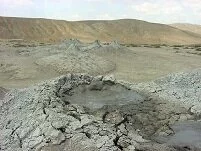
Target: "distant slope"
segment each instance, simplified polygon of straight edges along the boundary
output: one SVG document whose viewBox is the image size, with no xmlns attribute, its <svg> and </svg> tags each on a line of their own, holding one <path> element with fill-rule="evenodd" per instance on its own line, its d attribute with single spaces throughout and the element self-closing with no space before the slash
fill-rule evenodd
<svg viewBox="0 0 201 151">
<path fill-rule="evenodd" d="M 0 17 L 0 39 L 24 39 L 28 40 L 51 41 L 56 41 L 61 40 L 65 38 L 77 38 L 81 40 L 90 41 L 98 39 L 102 41 L 106 41 L 117 40 L 123 43 L 156 43 L 179 44 L 184 44 L 201 43 L 201 36 L 190 32 L 181 30 L 167 25 L 151 23 L 143 21 L 126 19 L 122 20 L 104 21 L 81 21 L 73 22 L 57 20 L 39 19 L 16 18 L 6 17 Z"/>
<path fill-rule="evenodd" d="M 201 25 L 192 24 L 182 23 L 175 23 L 177 24 L 172 24 L 169 26 L 175 27 L 179 29 L 189 31 L 194 33 L 199 34 L 201 35 Z"/>
</svg>

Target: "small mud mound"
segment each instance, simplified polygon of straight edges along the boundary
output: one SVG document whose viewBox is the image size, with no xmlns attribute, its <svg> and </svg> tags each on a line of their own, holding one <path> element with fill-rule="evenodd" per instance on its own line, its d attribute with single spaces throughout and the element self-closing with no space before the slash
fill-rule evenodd
<svg viewBox="0 0 201 151">
<path fill-rule="evenodd" d="M 71 44 L 67 47 L 67 51 L 80 51 L 80 48 L 77 43 L 73 43 Z"/>
<path fill-rule="evenodd" d="M 67 52 L 64 54 L 58 54 L 45 57 L 42 58 L 37 60 L 35 63 L 41 67 L 46 68 L 50 68 L 61 74 L 65 74 L 73 72 L 74 73 L 88 73 L 94 75 L 105 73 L 109 72 L 115 69 L 115 66 L 111 61 L 105 60 L 100 57 L 85 52 L 81 53 L 73 52 Z"/>
<path fill-rule="evenodd" d="M 130 51 L 130 49 L 128 49 L 128 48 L 121 45 L 116 41 L 114 41 L 106 45 L 100 45 L 102 46 L 96 49 L 92 49 L 94 50 L 89 52 L 94 53 L 95 53 L 107 55 L 111 54 L 111 53 L 118 56 L 120 55 L 123 57 L 124 57 L 123 55 L 126 53 L 130 53 L 130 54 L 132 53 L 132 55 L 136 55 Z"/>
<path fill-rule="evenodd" d="M 58 73 L 60 74 L 75 73 L 88 73 L 92 75 L 95 75 L 108 73 L 114 70 L 115 70 L 115 65 L 113 62 L 96 55 L 89 52 L 89 50 L 93 50 L 102 48 L 102 47 L 99 41 L 95 41 L 94 43 L 88 44 L 81 43 L 81 42 L 75 39 L 70 39 L 72 40 L 64 41 L 61 45 L 60 43 L 59 48 L 55 47 L 55 51 L 54 53 L 51 49 L 50 52 L 54 54 L 47 54 L 49 55 L 43 57 L 39 57 L 35 62 L 39 67 L 44 68 L 50 68 L 54 70 Z"/>
<path fill-rule="evenodd" d="M 64 45 L 66 46 L 68 51 L 91 51 L 89 50 L 95 51 L 93 50 L 100 51 L 109 49 L 114 50 L 119 50 L 121 49 L 122 50 L 127 48 L 122 46 L 116 41 L 111 42 L 109 45 L 100 44 L 102 43 L 98 40 L 97 40 L 92 43 L 81 43 L 79 40 L 75 39 L 71 39 L 66 41 L 65 41 L 60 45 Z"/>
<path fill-rule="evenodd" d="M 85 44 L 83 43 L 77 39 L 67 39 L 63 41 L 59 44 L 59 49 L 63 50 L 64 52 L 64 50 L 67 51 L 81 51 L 81 49 L 80 48 Z"/>
<path fill-rule="evenodd" d="M 68 46 L 73 44 L 79 46 L 81 46 L 83 43 L 77 39 L 70 39 L 68 40 L 64 40 L 62 43 L 67 45 Z"/>
<path fill-rule="evenodd" d="M 97 40 L 92 43 L 83 45 L 80 49 L 83 51 L 95 50 L 101 48 L 102 47 L 102 43 L 101 45 L 100 41 Z"/>
<path fill-rule="evenodd" d="M 123 47 L 116 41 L 113 41 L 109 46 L 113 47 L 114 48 L 119 49 Z"/>
<path fill-rule="evenodd" d="M 102 47 L 102 43 L 101 45 L 100 41 L 97 40 L 92 43 L 83 43 L 76 39 L 72 39 L 64 41 L 63 41 L 61 45 L 65 45 L 66 46 L 68 51 L 85 51 L 97 49 Z"/>
</svg>

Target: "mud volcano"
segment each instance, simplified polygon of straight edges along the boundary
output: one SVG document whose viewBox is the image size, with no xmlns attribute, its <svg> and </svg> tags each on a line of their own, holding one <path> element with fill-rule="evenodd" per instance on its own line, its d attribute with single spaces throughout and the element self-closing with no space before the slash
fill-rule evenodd
<svg viewBox="0 0 201 151">
<path fill-rule="evenodd" d="M 169 127 L 177 121 L 182 121 L 186 116 L 186 119 L 194 119 L 193 114 L 179 105 L 171 103 L 165 100 L 161 100 L 141 92 L 140 93 L 131 88 L 130 84 L 115 80 L 112 76 L 100 76 L 94 77 L 84 74 L 68 74 L 68 75 L 24 89 L 14 90 L 8 92 L 0 105 L 0 150 L 13 151 L 13 150 L 26 151 L 50 151 L 54 150 L 59 151 L 98 151 L 121 151 L 119 150 L 131 151 L 135 150 L 146 151 L 152 150 L 157 151 L 176 151 L 175 147 L 173 148 L 166 143 L 162 144 L 156 143 L 153 138 L 158 138 L 158 136 L 169 136 L 175 132 Z"/>
</svg>

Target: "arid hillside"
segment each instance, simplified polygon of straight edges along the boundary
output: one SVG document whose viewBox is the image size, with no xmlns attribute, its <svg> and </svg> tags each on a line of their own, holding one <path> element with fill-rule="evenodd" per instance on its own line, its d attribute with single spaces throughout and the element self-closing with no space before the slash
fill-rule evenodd
<svg viewBox="0 0 201 151">
<path fill-rule="evenodd" d="M 177 23 L 175 24 L 171 24 L 172 27 L 175 27 L 179 29 L 188 31 L 193 32 L 197 34 L 200 34 L 201 36 L 201 25 L 192 24 L 184 23 Z"/>
<path fill-rule="evenodd" d="M 122 20 L 104 21 L 82 21 L 72 22 L 59 20 L 39 19 L 16 18 L 8 17 L 0 17 L 0 39 L 24 39 L 28 40 L 49 41 L 58 41 L 67 38 L 77 38 L 84 41 L 92 41 L 98 39 L 102 41 L 108 41 L 117 40 L 123 43 L 130 43 L 143 44 L 147 43 L 154 44 L 152 43 L 169 44 L 190 44 L 201 43 L 201 35 L 191 32 L 182 30 L 172 27 L 168 25 L 152 23 L 147 22 L 138 20 L 134 20 L 126 19 Z"/>
</svg>

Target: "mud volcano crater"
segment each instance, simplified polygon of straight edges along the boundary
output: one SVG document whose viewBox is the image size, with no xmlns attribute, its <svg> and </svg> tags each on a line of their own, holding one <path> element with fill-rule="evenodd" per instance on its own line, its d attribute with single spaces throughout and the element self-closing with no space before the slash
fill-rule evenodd
<svg viewBox="0 0 201 151">
<path fill-rule="evenodd" d="M 96 116 L 97 117 L 102 118 L 103 122 L 110 123 L 114 124 L 116 126 L 121 125 L 123 122 L 130 131 L 139 129 L 139 134 L 148 139 L 159 135 L 161 131 L 166 131 L 168 135 L 172 133 L 170 126 L 172 124 L 180 119 L 180 115 L 185 116 L 191 116 L 188 110 L 173 103 L 168 102 L 146 94 L 143 92 L 138 92 L 130 88 L 129 84 L 127 85 L 121 82 L 116 80 L 113 76 L 101 76 L 93 77 L 86 75 L 71 75 L 66 76 L 59 79 L 56 85 L 56 95 L 66 104 L 77 104 L 85 107 L 87 112 Z"/>
<path fill-rule="evenodd" d="M 98 150 L 105 151 L 135 150 L 141 151 L 158 150 L 175 151 L 172 147 L 168 150 L 169 146 L 173 145 L 177 147 L 180 142 L 186 141 L 177 138 L 187 134 L 180 131 L 175 136 L 175 129 L 171 127 L 175 122 L 184 120 L 194 119 L 194 114 L 179 104 L 175 104 L 168 101 L 162 100 L 146 93 L 133 88 L 132 84 L 117 80 L 112 76 L 101 76 L 93 77 L 86 74 L 68 74 L 68 75 L 57 78 L 32 87 L 16 90 L 11 90 L 6 94 L 0 105 L 0 144 L 1 150 L 13 151 L 14 147 L 16 150 L 45 151 L 56 150 L 61 151 L 65 150 L 82 151 L 94 151 Z M 162 142 L 158 142 L 156 138 L 165 140 Z M 176 139 L 178 143 L 171 144 Z M 161 149 L 154 149 L 159 147 Z"/>
<path fill-rule="evenodd" d="M 59 95 L 62 99 L 64 102 L 69 101 L 70 102 L 68 103 L 81 105 L 87 107 L 91 109 L 97 109 L 101 108 L 106 105 L 125 105 L 131 103 L 139 103 L 141 102 L 146 98 L 143 96 L 123 85 L 118 83 L 115 83 L 115 79 L 111 76 L 105 77 L 100 76 L 81 84 L 76 86 L 69 82 L 65 83 L 63 82 L 67 79 L 64 78 L 59 80 L 61 81 L 59 82 L 64 83 L 61 88 L 60 86 L 59 93 Z"/>
</svg>

